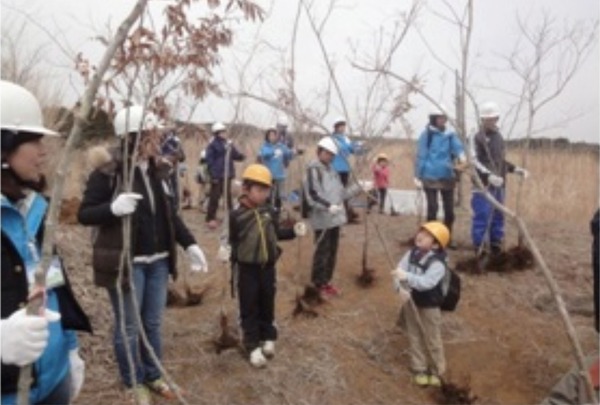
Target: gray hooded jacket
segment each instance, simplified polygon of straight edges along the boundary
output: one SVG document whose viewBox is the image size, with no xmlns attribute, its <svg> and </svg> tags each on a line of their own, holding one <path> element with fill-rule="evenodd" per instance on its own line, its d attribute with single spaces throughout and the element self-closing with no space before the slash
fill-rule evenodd
<svg viewBox="0 0 600 405">
<path fill-rule="evenodd" d="M 309 218 L 311 225 L 314 230 L 322 230 L 337 227 L 347 223 L 347 217 L 344 209 L 335 214 L 329 212 L 330 205 L 342 205 L 344 201 L 359 193 L 361 190 L 360 186 L 356 184 L 346 189 L 342 185 L 339 175 L 330 164 L 328 167 L 318 160 L 314 160 L 308 166 L 304 183 L 305 195 L 308 203 L 311 208 Z"/>
</svg>

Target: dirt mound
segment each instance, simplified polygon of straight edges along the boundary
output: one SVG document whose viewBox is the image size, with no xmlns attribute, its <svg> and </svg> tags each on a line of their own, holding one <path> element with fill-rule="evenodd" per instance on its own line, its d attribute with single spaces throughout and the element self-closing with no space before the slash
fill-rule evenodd
<svg viewBox="0 0 600 405">
<path fill-rule="evenodd" d="M 514 246 L 508 250 L 496 254 L 484 253 L 479 257 L 472 256 L 458 261 L 456 265 L 456 270 L 460 272 L 474 274 L 481 274 L 487 271 L 491 272 L 508 273 L 518 271 L 522 271 L 534 268 L 534 258 L 532 253 L 528 248 L 520 246 Z"/>
</svg>

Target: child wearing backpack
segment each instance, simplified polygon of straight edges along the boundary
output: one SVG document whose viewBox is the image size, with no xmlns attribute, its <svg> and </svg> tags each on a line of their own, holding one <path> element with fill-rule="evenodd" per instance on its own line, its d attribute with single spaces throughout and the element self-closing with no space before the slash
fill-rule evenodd
<svg viewBox="0 0 600 405">
<path fill-rule="evenodd" d="M 293 229 L 279 229 L 277 213 L 268 202 L 272 184 L 272 177 L 268 168 L 260 164 L 251 164 L 245 170 L 242 177 L 242 195 L 239 199 L 239 207 L 230 213 L 229 226 L 229 245 L 220 246 L 218 257 L 223 262 L 231 261 L 234 271 L 234 282 L 237 278 L 237 289 L 239 300 L 240 319 L 243 332 L 243 342 L 251 364 L 255 367 L 265 367 L 268 358 L 274 357 L 277 332 L 274 322 L 274 311 L 276 287 L 276 274 L 275 265 L 281 253 L 276 241 L 306 235 L 306 225 L 301 222 L 296 222 Z"/>
<path fill-rule="evenodd" d="M 447 270 L 445 262 L 446 255 L 445 249 L 450 239 L 450 233 L 447 227 L 441 222 L 433 221 L 423 224 L 414 239 L 414 247 L 404 255 L 397 267 L 392 273 L 394 279 L 395 287 L 398 292 L 407 285 L 422 325 L 426 342 L 422 341 L 415 313 L 406 304 L 402 307 L 400 315 L 400 324 L 407 334 L 409 342 L 409 353 L 414 382 L 420 386 L 441 386 L 440 376 L 446 371 L 446 363 L 440 330 L 441 324 L 441 309 L 444 299 L 444 283 Z M 428 367 L 427 347 L 429 347 L 432 358 L 435 364 L 435 370 Z"/>
</svg>

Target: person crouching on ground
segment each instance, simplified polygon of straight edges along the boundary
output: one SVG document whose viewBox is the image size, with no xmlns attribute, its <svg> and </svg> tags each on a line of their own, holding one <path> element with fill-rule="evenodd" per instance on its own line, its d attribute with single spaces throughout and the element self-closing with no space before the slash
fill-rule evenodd
<svg viewBox="0 0 600 405">
<path fill-rule="evenodd" d="M 441 313 L 440 306 L 443 300 L 442 284 L 446 271 L 444 260 L 446 256 L 445 249 L 450 239 L 450 233 L 447 227 L 441 222 L 433 221 L 423 224 L 415 237 L 415 246 L 404 255 L 397 267 L 392 273 L 396 289 L 399 293 L 404 286 L 408 286 L 415 307 L 418 313 L 418 318 L 409 307 L 408 302 L 403 305 L 400 315 L 400 324 L 407 334 L 409 342 L 409 355 L 415 383 L 421 386 L 440 386 L 441 382 L 440 378 L 446 370 L 446 364 L 441 333 Z M 428 346 L 435 368 L 429 368 L 426 351 Z M 420 319 L 423 329 L 425 341 L 421 339 L 417 319 Z"/>
<path fill-rule="evenodd" d="M 357 184 L 345 189 L 339 174 L 333 167 L 332 162 L 338 151 L 337 143 L 330 137 L 324 137 L 317 144 L 317 159 L 309 164 L 304 185 L 307 202 L 311 208 L 309 216 L 312 227 L 315 232 L 315 241 L 316 247 L 313 259 L 311 281 L 319 289 L 321 293 L 327 296 L 336 296 L 340 294 L 340 290 L 331 283 L 336 262 L 337 252 L 339 243 L 340 227 L 347 223 L 347 215 L 343 205 L 346 200 L 361 192 L 361 186 Z M 364 183 L 364 191 L 369 192 L 373 187 L 373 183 L 369 181 Z"/>
<path fill-rule="evenodd" d="M 231 261 L 235 281 L 237 278 L 237 287 L 241 325 L 243 332 L 243 342 L 251 364 L 256 367 L 264 367 L 269 359 L 275 355 L 275 342 L 277 338 L 277 330 L 274 323 L 274 312 L 276 288 L 276 263 L 281 253 L 276 241 L 289 239 L 306 234 L 306 228 L 303 222 L 297 222 L 293 229 L 280 229 L 277 212 L 268 202 L 272 180 L 271 173 L 266 166 L 259 164 L 251 164 L 243 172 L 242 195 L 239 199 L 239 207 L 230 213 L 229 222 L 229 245 L 222 246 L 219 250 L 219 259 L 224 262 Z"/>
<path fill-rule="evenodd" d="M 122 142 L 116 150 L 97 149 L 90 159 L 95 161 L 97 167 L 89 176 L 78 216 L 79 221 L 84 225 L 97 226 L 94 244 L 93 265 L 95 285 L 107 289 L 114 315 L 114 350 L 122 380 L 130 396 L 135 396 L 137 405 L 150 404 L 150 390 L 167 399 L 174 399 L 176 394 L 162 377 L 160 369 L 145 346 L 139 346 L 140 331 L 137 319 L 138 315 L 152 349 L 160 361 L 162 355 L 161 328 L 166 301 L 169 275 L 175 280 L 177 276 L 177 243 L 185 249 L 193 271 L 208 271 L 204 254 L 176 211 L 173 202 L 174 193 L 168 180 L 168 170 L 160 167 L 160 135 L 156 130 L 156 116 L 140 106 L 132 106 L 119 111 L 114 120 L 115 132 Z M 122 234 L 123 220 L 126 216 L 131 218 L 130 266 L 125 267 L 122 284 L 118 286 L 118 279 L 121 256 L 124 245 Z M 132 192 L 124 192 L 123 165 L 133 166 Z M 120 301 L 124 307 L 125 335 L 121 329 Z M 129 366 L 127 351 L 133 356 L 133 371 Z M 127 162 L 122 156 L 126 151 L 130 154 Z M 121 289 L 123 301 L 119 299 Z"/>
</svg>

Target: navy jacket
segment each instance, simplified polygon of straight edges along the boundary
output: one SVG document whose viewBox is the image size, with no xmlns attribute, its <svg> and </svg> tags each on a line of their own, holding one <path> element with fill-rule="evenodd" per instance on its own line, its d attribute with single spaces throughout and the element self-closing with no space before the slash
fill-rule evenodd
<svg viewBox="0 0 600 405">
<path fill-rule="evenodd" d="M 215 135 L 206 150 L 206 160 L 211 180 L 212 179 L 224 179 L 225 175 L 225 162 L 227 150 L 227 140 Z M 232 144 L 229 165 L 229 169 L 228 178 L 235 178 L 235 172 L 234 161 L 242 161 L 245 159 L 245 155 L 239 152 Z"/>
</svg>

